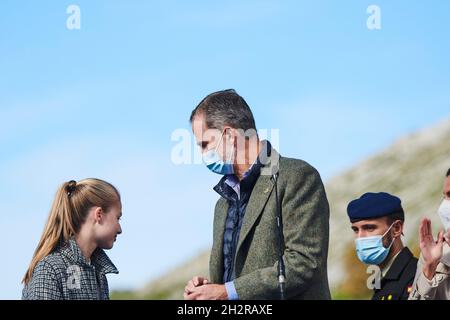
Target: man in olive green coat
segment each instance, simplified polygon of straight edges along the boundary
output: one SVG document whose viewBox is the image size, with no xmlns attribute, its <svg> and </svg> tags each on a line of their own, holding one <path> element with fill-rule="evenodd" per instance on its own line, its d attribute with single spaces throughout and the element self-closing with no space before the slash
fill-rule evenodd
<svg viewBox="0 0 450 320">
<path fill-rule="evenodd" d="M 221 196 L 216 205 L 214 219 L 213 242 L 210 260 L 210 278 L 196 276 L 186 284 L 184 295 L 185 299 L 279 299 L 280 295 L 278 271 L 279 243 L 276 215 L 277 215 L 274 183 L 277 185 L 283 223 L 281 252 L 285 267 L 285 298 L 290 299 L 330 299 L 330 294 L 327 276 L 327 258 L 329 239 L 329 208 L 323 184 L 319 174 L 313 167 L 301 160 L 281 157 L 268 141 L 259 141 L 252 113 L 245 101 L 233 90 L 225 90 L 208 95 L 192 112 L 191 121 L 197 142 L 201 149 L 204 162 L 210 170 L 224 176 L 215 189 Z"/>
</svg>

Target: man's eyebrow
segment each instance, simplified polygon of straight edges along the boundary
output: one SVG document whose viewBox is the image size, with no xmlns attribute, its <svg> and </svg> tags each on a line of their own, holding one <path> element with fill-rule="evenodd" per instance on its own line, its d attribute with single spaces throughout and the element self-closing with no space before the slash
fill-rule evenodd
<svg viewBox="0 0 450 320">
<path fill-rule="evenodd" d="M 362 225 L 361 228 L 374 228 L 378 226 L 375 224 L 364 224 L 366 225 Z"/>
</svg>

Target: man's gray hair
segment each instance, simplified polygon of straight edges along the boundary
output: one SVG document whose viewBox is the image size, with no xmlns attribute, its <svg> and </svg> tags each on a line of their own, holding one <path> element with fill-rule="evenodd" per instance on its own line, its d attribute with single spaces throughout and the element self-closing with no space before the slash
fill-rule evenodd
<svg viewBox="0 0 450 320">
<path fill-rule="evenodd" d="M 208 129 L 216 129 L 223 130 L 224 126 L 229 126 L 236 129 L 241 129 L 245 132 L 256 132 L 256 127 L 254 118 L 250 108 L 244 99 L 233 89 L 229 89 L 212 93 L 205 97 L 192 112 L 190 118 L 190 122 L 192 123 L 195 117 L 200 114 L 204 115 L 206 123 Z"/>
</svg>

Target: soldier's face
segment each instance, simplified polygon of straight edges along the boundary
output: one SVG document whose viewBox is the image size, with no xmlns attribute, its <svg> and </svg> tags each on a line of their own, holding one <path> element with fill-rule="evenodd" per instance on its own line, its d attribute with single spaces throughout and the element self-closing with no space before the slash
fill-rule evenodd
<svg viewBox="0 0 450 320">
<path fill-rule="evenodd" d="M 367 237 L 371 236 L 382 235 L 388 230 L 390 226 L 387 221 L 387 219 L 383 217 L 384 218 L 364 220 L 352 223 L 351 227 L 353 231 L 356 238 Z"/>
<path fill-rule="evenodd" d="M 385 235 L 382 240 L 385 247 L 389 246 L 395 238 L 399 237 L 403 232 L 403 223 L 399 220 L 392 222 L 392 220 L 386 217 L 382 217 L 377 219 L 364 220 L 353 223 L 351 227 L 353 231 L 356 238 L 374 236 Z"/>
</svg>

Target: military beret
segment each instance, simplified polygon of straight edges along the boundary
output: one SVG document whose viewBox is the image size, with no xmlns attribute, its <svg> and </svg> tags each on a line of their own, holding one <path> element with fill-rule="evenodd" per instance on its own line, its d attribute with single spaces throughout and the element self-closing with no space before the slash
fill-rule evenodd
<svg viewBox="0 0 450 320">
<path fill-rule="evenodd" d="M 374 219 L 395 214 L 401 216 L 402 220 L 404 220 L 404 213 L 403 209 L 401 205 L 401 200 L 397 197 L 390 194 L 383 192 L 378 193 L 366 193 L 362 195 L 359 199 L 354 200 L 349 203 L 347 209 L 347 213 L 352 223 L 357 221 L 369 219 Z"/>
</svg>

